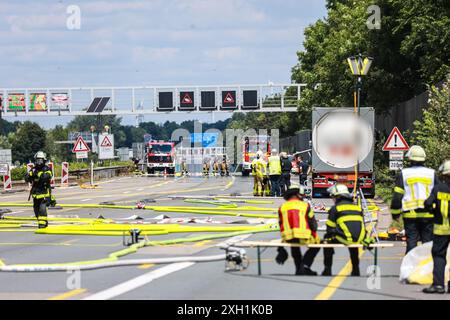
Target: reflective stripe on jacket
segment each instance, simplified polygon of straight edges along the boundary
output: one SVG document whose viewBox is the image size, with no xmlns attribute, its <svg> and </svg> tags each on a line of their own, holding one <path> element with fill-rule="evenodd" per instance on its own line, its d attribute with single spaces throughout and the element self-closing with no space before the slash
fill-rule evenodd
<svg viewBox="0 0 450 320">
<path fill-rule="evenodd" d="M 425 202 L 425 207 L 429 210 L 434 214 L 434 226 L 433 233 L 436 235 L 450 235 L 449 207 L 450 197 L 450 183 L 441 183 L 434 188 L 429 198 Z"/>
<path fill-rule="evenodd" d="M 354 204 L 349 200 L 340 200 L 337 204 L 330 209 L 328 219 L 326 223 L 327 227 L 327 233 L 332 234 L 340 242 L 344 244 L 361 244 L 366 234 L 363 215 L 360 206 Z"/>
<path fill-rule="evenodd" d="M 279 220 L 281 235 L 283 241 L 288 241 L 294 239 L 310 239 L 316 236 L 311 230 L 309 225 L 308 220 L 314 217 L 314 213 L 310 208 L 309 204 L 300 200 L 290 200 L 283 204 L 279 209 Z"/>
<path fill-rule="evenodd" d="M 269 175 L 281 175 L 281 160 L 279 156 L 270 156 L 268 160 L 269 171 Z"/>
</svg>

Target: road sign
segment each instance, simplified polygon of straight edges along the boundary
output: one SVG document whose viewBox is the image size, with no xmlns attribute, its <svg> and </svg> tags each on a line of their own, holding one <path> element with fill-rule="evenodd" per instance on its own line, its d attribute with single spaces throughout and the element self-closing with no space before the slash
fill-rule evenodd
<svg viewBox="0 0 450 320">
<path fill-rule="evenodd" d="M 104 133 L 106 134 L 100 134 L 99 137 L 99 159 L 113 159 L 114 157 L 114 135 Z"/>
<path fill-rule="evenodd" d="M 77 152 L 76 154 L 76 158 L 79 159 L 87 159 L 88 157 L 88 152 Z"/>
<path fill-rule="evenodd" d="M 9 170 L 9 167 L 7 163 L 0 163 L 0 176 L 4 176 L 8 174 Z"/>
<path fill-rule="evenodd" d="M 389 169 L 395 171 L 404 169 L 403 168 L 403 161 L 397 161 L 393 160 L 395 161 L 390 161 Z"/>
<path fill-rule="evenodd" d="M 392 161 L 403 161 L 404 157 L 404 152 L 402 151 L 390 151 L 389 154 L 389 159 Z"/>
<path fill-rule="evenodd" d="M 86 152 L 86 153 L 90 151 L 89 147 L 88 146 L 84 140 L 81 136 L 79 136 L 76 141 L 75 143 L 72 151 L 73 153 Z"/>
<path fill-rule="evenodd" d="M 409 147 L 406 141 L 397 127 L 395 127 L 392 131 L 383 147 L 383 151 L 405 151 L 409 150 Z"/>
</svg>

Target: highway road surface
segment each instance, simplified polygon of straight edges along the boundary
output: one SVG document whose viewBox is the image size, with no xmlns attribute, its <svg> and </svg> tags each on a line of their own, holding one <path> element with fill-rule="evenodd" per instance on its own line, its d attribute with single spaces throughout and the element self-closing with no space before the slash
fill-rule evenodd
<svg viewBox="0 0 450 320">
<path fill-rule="evenodd" d="M 449 299 L 448 296 L 426 296 L 421 293 L 422 286 L 400 284 L 398 279 L 401 260 L 405 250 L 402 243 L 395 243 L 395 247 L 381 250 L 379 257 L 381 275 L 378 286 L 366 272 L 373 262 L 373 256 L 368 250 L 361 253 L 361 277 L 349 277 L 348 253 L 346 249 L 336 249 L 332 277 L 295 276 L 293 262 L 291 258 L 282 266 L 275 263 L 276 248 L 265 250 L 262 256 L 262 276 L 257 276 L 256 249 L 246 249 L 251 264 L 247 270 L 225 272 L 225 261 L 199 262 L 178 262 L 163 264 L 144 264 L 77 271 L 27 272 L 0 272 L 0 299 L 47 299 L 58 300 L 81 299 L 226 299 L 396 299 Z M 233 177 L 189 177 L 185 178 L 136 176 L 132 177 L 118 177 L 112 180 L 100 182 L 97 189 L 83 189 L 78 186 L 54 189 L 58 204 L 97 204 L 105 202 L 132 206 L 145 199 L 151 206 L 211 206 L 210 204 L 188 203 L 174 196 L 227 196 L 232 195 L 251 196 L 252 179 L 239 176 Z M 42 265 L 89 261 L 107 258 L 110 253 L 125 249 L 122 236 L 107 236 L 48 234 L 35 234 L 34 221 L 19 228 L 9 228 L 2 224 L 0 230 L 0 262 L 5 265 Z M 265 220 L 242 217 L 172 212 L 157 212 L 146 210 L 90 208 L 64 208 L 49 210 L 50 216 L 60 218 L 102 218 L 123 221 L 144 222 L 163 214 L 173 219 L 187 217 L 196 218 L 198 222 L 210 218 L 207 223 L 183 223 L 189 226 L 243 226 L 260 225 Z M 216 256 L 225 253 L 217 246 L 230 238 L 221 238 L 159 246 L 147 246 L 120 258 L 119 261 L 130 259 L 166 258 L 193 256 L 199 257 Z M 192 237 L 206 234 L 184 232 L 148 236 L 148 240 L 162 240 Z M 242 235 L 235 239 L 256 240 L 270 240 L 279 238 L 279 231 Z M 25 191 L 12 194 L 0 194 L 1 202 L 25 203 L 28 195 Z M 4 217 L 28 217 L 33 215 L 31 207 L 11 207 Z M 323 269 L 322 251 L 316 258 L 313 269 L 319 272 Z M 282 199 L 274 199 L 274 204 L 251 205 L 266 208 L 276 208 L 282 203 Z M 314 199 L 314 202 L 323 202 L 330 206 L 330 199 Z M 319 214 L 320 226 L 324 225 L 325 214 Z M 49 221 L 52 226 L 61 222 Z M 145 220 L 135 220 L 137 215 Z"/>
</svg>

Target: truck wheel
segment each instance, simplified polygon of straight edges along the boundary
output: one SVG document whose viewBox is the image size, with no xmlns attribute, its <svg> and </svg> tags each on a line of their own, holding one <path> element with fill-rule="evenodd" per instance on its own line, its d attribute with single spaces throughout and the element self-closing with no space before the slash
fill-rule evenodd
<svg viewBox="0 0 450 320">
<path fill-rule="evenodd" d="M 148 168 L 147 169 L 147 173 L 150 174 L 154 174 L 154 169 Z"/>
<path fill-rule="evenodd" d="M 249 176 L 249 171 L 245 170 L 242 171 L 242 176 L 246 176 L 245 177 Z"/>
</svg>

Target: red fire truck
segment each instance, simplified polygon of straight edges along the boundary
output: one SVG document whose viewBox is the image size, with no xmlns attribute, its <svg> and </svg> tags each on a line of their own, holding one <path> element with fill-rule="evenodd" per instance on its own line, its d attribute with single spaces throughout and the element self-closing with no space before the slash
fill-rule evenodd
<svg viewBox="0 0 450 320">
<path fill-rule="evenodd" d="M 270 136 L 259 135 L 259 136 L 244 137 L 243 146 L 243 151 L 242 174 L 244 176 L 249 176 L 251 172 L 251 162 L 255 159 L 257 151 L 262 151 L 265 156 L 265 161 L 270 156 L 271 148 Z"/>
<path fill-rule="evenodd" d="M 147 147 L 146 154 L 147 171 L 149 174 L 153 174 L 156 172 L 162 172 L 166 171 L 167 174 L 175 174 L 175 142 L 169 142 L 152 140 L 147 143 L 146 149 Z"/>
</svg>

